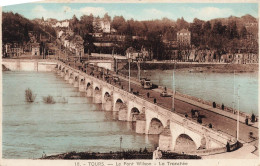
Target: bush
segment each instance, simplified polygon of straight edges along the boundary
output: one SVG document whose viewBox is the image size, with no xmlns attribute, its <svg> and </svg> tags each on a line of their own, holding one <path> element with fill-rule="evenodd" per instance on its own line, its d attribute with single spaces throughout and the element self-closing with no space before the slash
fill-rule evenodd
<svg viewBox="0 0 260 166">
<path fill-rule="evenodd" d="M 55 104 L 55 101 L 53 97 L 49 95 L 47 97 L 43 97 L 43 99 L 44 103 L 49 104 Z"/>
<path fill-rule="evenodd" d="M 33 94 L 32 90 L 28 88 L 28 89 L 25 90 L 25 97 L 27 102 L 34 102 L 35 98 L 37 97 L 35 96 L 37 95 Z"/>
</svg>

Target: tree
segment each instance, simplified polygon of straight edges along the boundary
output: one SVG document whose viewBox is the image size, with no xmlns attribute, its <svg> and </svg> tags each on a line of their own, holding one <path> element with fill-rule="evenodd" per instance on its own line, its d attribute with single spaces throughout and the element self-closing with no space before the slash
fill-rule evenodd
<svg viewBox="0 0 260 166">
<path fill-rule="evenodd" d="M 111 22 L 111 27 L 118 31 L 118 33 L 124 33 L 126 32 L 126 28 L 127 28 L 126 22 L 123 16 L 115 16 L 113 19 L 112 24 Z"/>
<path fill-rule="evenodd" d="M 247 38 L 247 28 L 246 30 L 245 26 L 243 26 L 240 31 L 240 38 L 245 39 Z"/>
<path fill-rule="evenodd" d="M 93 33 L 93 24 L 94 18 L 92 14 L 88 15 L 90 16 L 86 15 L 82 15 L 80 18 L 80 29 L 81 29 L 83 33 L 83 38 L 85 34 L 89 33 Z"/>
<path fill-rule="evenodd" d="M 185 21 L 183 17 L 180 19 L 178 18 L 176 23 L 177 25 L 177 29 L 179 30 L 183 29 L 187 29 L 189 27 L 189 23 L 186 21 Z"/>
<path fill-rule="evenodd" d="M 108 21 L 111 22 L 111 17 L 107 14 L 109 13 L 105 13 L 104 17 L 103 18 L 104 21 Z"/>
</svg>

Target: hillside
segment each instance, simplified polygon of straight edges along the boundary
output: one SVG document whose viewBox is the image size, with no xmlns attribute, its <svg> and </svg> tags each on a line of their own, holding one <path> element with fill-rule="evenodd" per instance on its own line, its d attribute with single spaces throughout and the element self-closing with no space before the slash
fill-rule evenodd
<svg viewBox="0 0 260 166">
<path fill-rule="evenodd" d="M 56 35 L 55 30 L 49 27 L 44 27 L 35 22 L 33 22 L 19 14 L 10 12 L 3 12 L 2 17 L 2 27 L 3 39 L 2 37 L 3 44 L 8 43 L 13 43 L 15 42 L 21 44 L 28 42 L 30 40 L 28 32 L 33 31 L 39 38 L 40 34 L 44 37 L 46 37 L 50 34 L 46 32 L 47 31 L 51 33 L 51 35 Z M 43 30 L 45 29 L 46 31 Z"/>
</svg>

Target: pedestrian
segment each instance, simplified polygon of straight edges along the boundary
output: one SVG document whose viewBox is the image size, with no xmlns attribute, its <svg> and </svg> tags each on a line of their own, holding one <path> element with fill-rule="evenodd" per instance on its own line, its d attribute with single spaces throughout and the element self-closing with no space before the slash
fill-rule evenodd
<svg viewBox="0 0 260 166">
<path fill-rule="evenodd" d="M 153 160 L 157 160 L 162 158 L 162 153 L 159 147 L 157 147 L 157 148 L 153 153 Z"/>
<path fill-rule="evenodd" d="M 216 108 L 216 104 L 217 103 L 213 102 L 213 108 Z"/>
<path fill-rule="evenodd" d="M 224 104 L 222 102 L 222 106 L 221 107 L 223 111 L 224 109 Z"/>
<path fill-rule="evenodd" d="M 227 152 L 230 152 L 230 145 L 228 141 L 226 145 Z"/>
<path fill-rule="evenodd" d="M 248 125 L 248 117 L 246 117 L 245 122 L 246 125 Z"/>
<path fill-rule="evenodd" d="M 156 103 L 156 98 L 154 98 L 154 103 Z"/>
<path fill-rule="evenodd" d="M 148 99 L 150 97 L 150 93 L 148 91 L 147 96 Z"/>
<path fill-rule="evenodd" d="M 192 108 L 191 111 L 191 115 L 193 119 L 195 115 L 195 112 Z"/>
</svg>

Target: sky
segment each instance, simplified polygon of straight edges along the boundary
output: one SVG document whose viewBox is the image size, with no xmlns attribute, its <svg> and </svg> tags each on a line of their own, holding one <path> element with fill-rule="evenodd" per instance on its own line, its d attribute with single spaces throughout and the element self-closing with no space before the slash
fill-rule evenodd
<svg viewBox="0 0 260 166">
<path fill-rule="evenodd" d="M 205 21 L 216 18 L 222 18 L 232 16 L 230 15 L 240 17 L 244 15 L 249 14 L 255 17 L 258 17 L 258 3 L 28 3 L 24 4 L 5 6 L 1 9 L 5 12 L 11 11 L 15 13 L 19 13 L 29 19 L 40 18 L 44 17 L 44 19 L 50 18 L 54 18 L 59 20 L 70 19 L 75 14 L 79 18 L 84 14 L 88 15 L 91 13 L 95 16 L 103 17 L 106 12 L 113 18 L 115 15 L 120 16 L 124 16 L 124 18 L 129 19 L 133 18 L 135 20 L 145 20 L 160 19 L 166 17 L 170 19 L 176 20 L 182 17 L 188 22 L 192 22 L 194 18 L 197 18 Z"/>
</svg>

